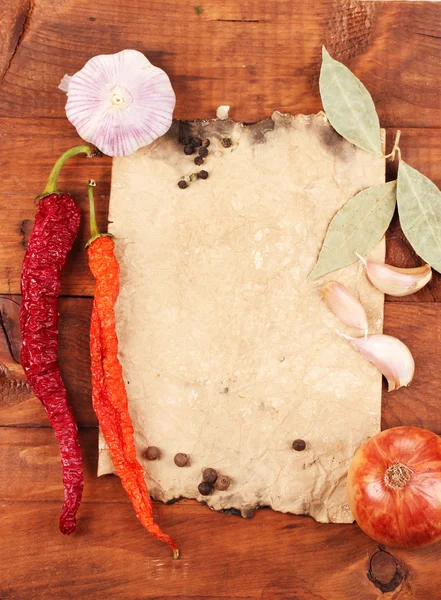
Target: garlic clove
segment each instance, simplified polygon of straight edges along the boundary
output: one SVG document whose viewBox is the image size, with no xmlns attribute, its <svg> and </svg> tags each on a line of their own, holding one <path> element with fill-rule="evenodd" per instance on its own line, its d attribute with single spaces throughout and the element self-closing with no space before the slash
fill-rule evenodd
<svg viewBox="0 0 441 600">
<path fill-rule="evenodd" d="M 376 263 L 361 256 L 357 255 L 366 267 L 366 274 L 373 285 L 382 292 L 393 296 L 402 297 L 415 293 L 424 287 L 430 280 L 432 276 L 432 269 L 428 264 L 414 268 L 400 268 L 385 264 Z"/>
<path fill-rule="evenodd" d="M 363 330 L 367 334 L 368 325 L 367 316 L 365 310 L 359 301 L 340 283 L 336 281 L 330 281 L 321 288 L 322 295 L 327 305 L 341 321 L 347 325 L 356 329 Z"/>
<path fill-rule="evenodd" d="M 230 106 L 228 105 L 222 105 L 217 108 L 216 113 L 216 117 L 221 120 L 227 120 L 229 117 Z"/>
<path fill-rule="evenodd" d="M 367 336 L 367 339 L 363 338 L 356 338 L 342 334 L 341 335 L 351 343 L 354 348 L 365 358 L 373 364 L 387 379 L 389 392 L 410 384 L 414 375 L 415 365 L 413 357 L 407 346 L 397 338 L 383 334 L 375 334 Z"/>
<path fill-rule="evenodd" d="M 112 156 L 126 156 L 132 154 L 139 148 L 149 144 L 168 131 L 171 125 L 173 112 L 175 105 L 175 95 L 169 79 L 164 71 L 152 65 L 142 53 L 135 50 L 124 50 L 115 54 L 96 56 L 89 60 L 84 67 L 70 78 L 66 75 L 61 82 L 62 89 L 67 89 L 66 115 L 83 139 L 93 144 L 105 154 Z"/>
<path fill-rule="evenodd" d="M 70 81 L 72 78 L 72 77 L 66 74 L 65 74 L 62 79 L 58 87 L 61 90 L 67 93 L 69 87 Z"/>
</svg>

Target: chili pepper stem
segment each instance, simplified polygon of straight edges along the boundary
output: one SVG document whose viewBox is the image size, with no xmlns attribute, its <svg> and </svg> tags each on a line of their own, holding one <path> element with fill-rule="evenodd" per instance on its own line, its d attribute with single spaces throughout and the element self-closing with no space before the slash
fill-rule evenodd
<svg viewBox="0 0 441 600">
<path fill-rule="evenodd" d="M 78 154 L 84 153 L 88 155 L 89 158 L 101 154 L 96 149 L 96 148 L 90 145 L 79 145 L 67 150 L 56 162 L 51 172 L 46 186 L 43 192 L 39 197 L 40 198 L 54 193 L 58 193 L 58 178 L 62 168 L 68 159 Z"/>
<path fill-rule="evenodd" d="M 96 220 L 95 205 L 94 201 L 93 188 L 97 186 L 95 180 L 91 179 L 88 184 L 89 211 L 90 213 L 90 227 L 91 237 L 86 244 L 86 248 L 95 240 L 101 237 L 115 237 L 110 233 L 100 233 Z"/>
<path fill-rule="evenodd" d="M 97 237 L 101 234 L 96 223 L 95 206 L 94 202 L 93 189 L 96 185 L 96 183 L 93 179 L 89 180 L 88 189 L 89 206 L 90 214 L 90 230 L 92 238 Z"/>
</svg>

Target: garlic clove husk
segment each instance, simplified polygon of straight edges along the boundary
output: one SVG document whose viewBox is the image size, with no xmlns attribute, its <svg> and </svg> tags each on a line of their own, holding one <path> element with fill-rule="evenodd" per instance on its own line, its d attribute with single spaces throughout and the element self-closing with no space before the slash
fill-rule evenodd
<svg viewBox="0 0 441 600">
<path fill-rule="evenodd" d="M 59 86 L 57 87 L 61 90 L 67 93 L 69 87 L 70 81 L 72 78 L 72 77 L 66 74 L 65 74 L 60 82 Z"/>
<path fill-rule="evenodd" d="M 432 268 L 427 264 L 414 268 L 400 268 L 385 264 L 377 263 L 358 255 L 360 259 L 366 267 L 366 274 L 373 285 L 382 292 L 389 295 L 399 297 L 407 296 L 416 292 L 423 288 L 431 279 L 432 275 Z"/>
<path fill-rule="evenodd" d="M 344 285 L 336 281 L 330 281 L 321 288 L 322 295 L 327 305 L 342 322 L 351 327 L 357 329 L 362 330 L 367 334 L 368 325 L 367 316 L 365 310 L 361 304 L 347 289 Z"/>
<path fill-rule="evenodd" d="M 383 334 L 375 334 L 367 336 L 367 339 L 363 338 L 356 338 L 342 334 L 341 335 L 351 343 L 354 348 L 365 358 L 373 364 L 384 376 L 387 379 L 389 392 L 410 384 L 414 375 L 415 365 L 413 357 L 407 346 L 397 338 Z"/>
<path fill-rule="evenodd" d="M 216 117 L 220 120 L 227 120 L 229 117 L 230 106 L 228 105 L 222 105 L 217 108 L 216 113 Z"/>
<path fill-rule="evenodd" d="M 163 70 L 152 65 L 142 53 L 135 50 L 124 50 L 115 54 L 96 56 L 89 60 L 84 67 L 70 78 L 65 75 L 60 85 L 63 90 L 67 89 L 66 115 L 83 139 L 93 144 L 105 154 L 112 156 L 126 156 L 132 154 L 139 148 L 149 144 L 168 131 L 172 122 L 172 117 L 176 99 L 169 78 Z"/>
</svg>

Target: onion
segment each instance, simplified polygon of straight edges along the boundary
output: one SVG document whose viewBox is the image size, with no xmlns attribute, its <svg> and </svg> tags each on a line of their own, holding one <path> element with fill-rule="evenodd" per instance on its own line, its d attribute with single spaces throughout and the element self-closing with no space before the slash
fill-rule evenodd
<svg viewBox="0 0 441 600">
<path fill-rule="evenodd" d="M 360 528 L 373 539 L 388 546 L 400 548 L 417 548 L 429 545 L 441 539 L 441 439 L 435 434 L 425 429 L 413 427 L 397 427 L 382 432 L 367 441 L 356 453 L 349 468 L 347 487 L 350 508 Z"/>
</svg>

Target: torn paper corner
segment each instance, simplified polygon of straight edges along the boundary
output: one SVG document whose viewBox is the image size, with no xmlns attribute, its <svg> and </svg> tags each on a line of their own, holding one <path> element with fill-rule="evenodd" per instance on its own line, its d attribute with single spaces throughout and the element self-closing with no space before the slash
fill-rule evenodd
<svg viewBox="0 0 441 600">
<path fill-rule="evenodd" d="M 164 502 L 177 497 L 197 498 L 216 510 L 235 507 L 248 516 L 257 506 L 269 506 L 278 511 L 312 515 L 319 522 L 352 522 L 346 500 L 345 482 L 348 465 L 358 446 L 380 430 L 381 375 L 335 332 L 356 333 L 344 327 L 322 302 L 318 283 L 307 282 L 332 216 L 350 197 L 366 187 L 384 182 L 384 161 L 351 145 L 334 131 L 323 115 L 293 116 L 275 112 L 272 118 L 249 127 L 228 119 L 189 123 L 175 122 L 167 135 L 130 157 L 114 159 L 110 219 L 121 268 L 121 289 L 116 308 L 120 353 L 139 453 L 152 496 Z M 361 264 L 354 264 L 329 276 L 345 284 L 366 306 L 371 332 L 382 331 L 383 296 L 368 283 Z M 202 497 L 197 490 L 204 467 L 211 467 L 231 478 L 230 488 Z M 195 166 L 194 157 L 185 155 L 179 140 L 188 135 L 211 140 L 203 167 Z M 99 474 L 113 471 L 109 455 L 100 442 Z M 141 459 L 142 452 L 149 444 L 160 447 L 162 458 L 151 462 Z M 191 455 L 191 465 L 179 469 L 172 459 L 179 451 Z M 190 175 L 204 168 L 209 178 L 192 181 Z M 307 442 L 304 451 L 292 450 L 295 438 Z M 375 250 L 376 258 L 384 260 L 384 241 Z M 188 187 L 180 190 L 177 183 L 187 175 Z"/>
</svg>

